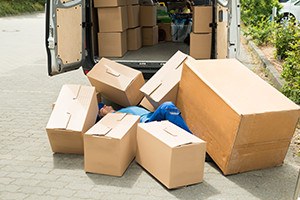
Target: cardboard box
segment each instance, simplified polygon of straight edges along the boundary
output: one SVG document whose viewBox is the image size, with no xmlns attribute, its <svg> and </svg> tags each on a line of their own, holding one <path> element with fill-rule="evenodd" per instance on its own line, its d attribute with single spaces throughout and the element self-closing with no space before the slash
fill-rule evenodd
<svg viewBox="0 0 300 200">
<path fill-rule="evenodd" d="M 124 107 L 138 105 L 144 96 L 139 90 L 145 82 L 143 75 L 140 71 L 134 69 L 105 58 L 102 58 L 92 69 L 87 75 L 88 78 L 91 84 L 96 87 L 96 90 L 101 93 L 101 95 L 114 102 Z"/>
<path fill-rule="evenodd" d="M 142 46 L 142 38 L 141 27 L 139 27 L 132 29 L 128 29 L 127 32 L 127 44 L 128 50 L 137 50 L 141 48 Z"/>
<path fill-rule="evenodd" d="M 237 173 L 281 165 L 283 162 L 300 115 L 300 111 L 299 107 L 270 85 L 255 74 L 245 66 L 235 59 L 220 59 L 218 60 L 198 60 L 200 61 L 187 60 L 183 67 L 182 76 L 178 92 L 177 105 L 190 130 L 196 135 L 207 142 L 207 151 L 225 175 Z"/>
<path fill-rule="evenodd" d="M 144 97 L 140 103 L 139 105 L 143 107 L 151 112 L 154 112 L 156 109 L 146 97 Z"/>
<path fill-rule="evenodd" d="M 125 30 L 124 32 L 114 33 L 98 33 L 98 40 L 99 56 L 102 57 L 122 57 L 127 51 L 127 33 Z"/>
<path fill-rule="evenodd" d="M 136 161 L 164 185 L 169 189 L 176 188 L 201 182 L 203 181 L 205 155 L 206 143 L 202 140 L 175 125 L 168 121 L 142 123 L 138 124 L 137 137 L 137 144 Z"/>
<path fill-rule="evenodd" d="M 139 4 L 139 0 L 127 0 L 127 5 L 138 5 Z"/>
<path fill-rule="evenodd" d="M 205 33 L 199 34 L 191 33 L 190 36 L 190 56 L 191 56 L 196 59 L 210 59 L 211 57 L 211 37 L 212 37 L 211 33 Z"/>
<path fill-rule="evenodd" d="M 113 7 L 122 6 L 126 5 L 127 1 L 125 0 L 94 0 L 94 7 Z"/>
<path fill-rule="evenodd" d="M 139 26 L 140 24 L 140 17 L 139 19 L 140 11 L 140 6 L 138 5 L 128 5 L 127 8 L 128 24 L 128 28 L 134 28 Z"/>
<path fill-rule="evenodd" d="M 194 33 L 210 33 L 212 32 L 212 28 L 210 27 L 212 22 L 212 15 L 213 17 L 212 10 L 212 6 L 194 6 L 193 9 L 193 24 L 192 28 Z"/>
<path fill-rule="evenodd" d="M 98 12 L 99 30 L 99 32 L 103 33 L 106 32 L 121 32 L 125 31 L 128 27 L 127 7 L 126 6 L 122 6 L 123 7 L 97 8 Z"/>
<path fill-rule="evenodd" d="M 98 112 L 98 108 L 95 88 L 90 86 L 70 85 L 63 85 L 56 101 L 47 125 L 46 129 L 50 144 L 53 152 L 60 153 L 83 154 L 83 133 L 85 132 L 94 125 Z"/>
<path fill-rule="evenodd" d="M 151 27 L 142 27 L 142 45 L 145 46 L 150 46 L 154 45 L 158 43 L 158 26 L 155 26 Z"/>
<path fill-rule="evenodd" d="M 140 26 L 145 27 L 152 27 L 156 25 L 157 23 L 156 16 L 157 18 L 157 10 L 156 6 L 140 6 Z"/>
<path fill-rule="evenodd" d="M 136 116 L 123 113 L 109 113 L 104 117 L 96 124 L 84 134 L 84 150 L 85 154 L 84 159 L 84 170 L 87 172 L 111 175 L 116 176 L 122 176 L 127 168 L 134 158 L 136 153 L 136 140 L 137 124 L 139 121 L 139 116 Z"/>
<path fill-rule="evenodd" d="M 181 75 L 183 63 L 188 57 L 191 59 L 189 56 L 179 51 L 177 51 L 151 78 L 150 78 L 140 89 L 153 107 L 156 109 L 158 106 L 167 101 L 172 101 L 175 105 L 176 103 L 177 94 L 179 82 L 181 78 Z"/>
<path fill-rule="evenodd" d="M 159 41 L 172 41 L 172 36 L 171 31 L 172 33 L 171 27 L 171 23 L 158 23 L 159 33 Z"/>
</svg>

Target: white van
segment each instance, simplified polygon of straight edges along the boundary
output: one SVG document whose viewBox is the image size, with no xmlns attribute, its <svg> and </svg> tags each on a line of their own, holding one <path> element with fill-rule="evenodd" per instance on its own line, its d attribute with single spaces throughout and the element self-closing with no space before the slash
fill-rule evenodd
<svg viewBox="0 0 300 200">
<path fill-rule="evenodd" d="M 286 21 L 291 17 L 295 18 L 299 23 L 300 21 L 300 0 L 286 0 L 288 1 L 281 2 L 281 3 L 283 7 L 280 9 L 279 14 L 282 14 L 282 18 L 281 19 L 282 21 Z"/>
<path fill-rule="evenodd" d="M 47 0 L 46 5 L 46 45 L 48 60 L 48 72 L 50 76 L 76 69 L 82 67 L 85 72 L 89 71 L 99 60 L 103 56 L 99 55 L 98 47 L 101 42 L 97 35 L 101 27 L 97 18 L 102 9 L 96 9 L 94 1 L 100 0 Z M 212 20 L 210 24 L 211 30 L 211 49 L 208 53 L 209 57 L 206 59 L 226 58 L 235 58 L 239 54 L 240 42 L 240 5 L 239 0 L 208 0 L 204 1 L 194 1 L 195 6 L 211 6 Z M 146 79 L 151 77 L 169 58 L 179 50 L 186 54 L 190 54 L 190 45 L 181 41 L 175 41 L 164 41 L 152 46 L 142 46 L 139 50 L 127 51 L 123 56 L 108 58 L 142 71 Z M 162 0 L 161 3 L 174 6 L 180 0 Z M 201 47 L 202 43 L 190 40 L 190 44 L 196 47 Z M 172 21 L 172 28 L 176 27 Z M 117 0 L 121 2 L 127 0 Z M 110 18 L 108 22 L 114 19 Z M 194 14 L 190 12 L 190 16 Z M 196 25 L 193 21 L 191 17 L 191 21 Z"/>
</svg>

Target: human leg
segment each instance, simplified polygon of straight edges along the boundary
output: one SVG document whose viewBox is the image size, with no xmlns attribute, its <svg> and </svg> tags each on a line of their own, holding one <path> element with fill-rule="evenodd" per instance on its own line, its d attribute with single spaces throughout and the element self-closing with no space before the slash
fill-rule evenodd
<svg viewBox="0 0 300 200">
<path fill-rule="evenodd" d="M 158 107 L 152 115 L 146 122 L 157 121 L 167 120 L 178 126 L 191 133 L 192 133 L 189 129 L 181 115 L 181 114 L 178 108 L 171 102 L 165 102 Z"/>
</svg>

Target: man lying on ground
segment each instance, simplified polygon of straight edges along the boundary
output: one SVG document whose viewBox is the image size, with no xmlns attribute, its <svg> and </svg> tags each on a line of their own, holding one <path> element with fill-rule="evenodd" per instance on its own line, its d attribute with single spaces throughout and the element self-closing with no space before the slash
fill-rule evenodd
<svg viewBox="0 0 300 200">
<path fill-rule="evenodd" d="M 192 133 L 189 129 L 181 115 L 181 114 L 178 108 L 171 102 L 165 102 L 159 106 L 154 112 L 151 112 L 141 107 L 137 106 L 132 106 L 120 109 L 121 110 L 115 111 L 112 106 L 108 106 L 101 103 L 98 104 L 99 108 L 99 117 L 97 121 L 102 117 L 109 113 L 116 112 L 126 113 L 140 116 L 140 121 L 141 123 L 145 123 L 154 121 L 158 121 L 167 120 L 187 131 L 190 133 Z"/>
</svg>

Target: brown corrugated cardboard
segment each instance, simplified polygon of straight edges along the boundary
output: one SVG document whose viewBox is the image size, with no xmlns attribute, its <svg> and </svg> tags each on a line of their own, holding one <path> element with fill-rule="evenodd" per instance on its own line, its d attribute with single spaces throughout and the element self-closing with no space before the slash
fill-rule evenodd
<svg viewBox="0 0 300 200">
<path fill-rule="evenodd" d="M 212 27 L 211 29 L 210 25 L 212 22 L 212 6 L 194 6 L 193 9 L 193 25 L 192 29 L 194 33 L 211 33 L 212 31 Z"/>
<path fill-rule="evenodd" d="M 60 153 L 64 153 L 83 154 L 83 133 L 93 126 L 96 120 L 98 112 L 97 100 L 96 96 L 96 92 L 95 88 L 90 86 L 70 85 L 64 85 L 61 90 L 58 97 L 52 112 L 46 128 L 51 147 L 53 152 Z"/>
<path fill-rule="evenodd" d="M 225 175 L 237 173 L 281 165 L 283 162 L 296 126 L 300 113 L 299 107 L 274 88 L 267 83 L 238 61 L 234 59 L 222 59 L 218 60 L 201 60 L 197 61 L 187 60 L 184 65 L 177 98 L 177 105 L 180 110 L 182 115 L 190 129 L 193 133 L 207 142 L 207 151 Z"/>
<path fill-rule="evenodd" d="M 132 29 L 128 29 L 127 32 L 127 46 L 128 50 L 137 50 L 141 48 L 142 46 L 142 38 L 141 27 L 139 27 Z"/>
<path fill-rule="evenodd" d="M 179 81 L 181 80 L 182 64 L 187 58 L 193 59 L 185 54 L 179 51 L 177 51 L 152 77 L 141 87 L 140 91 L 144 93 L 147 98 L 154 108 L 156 108 L 163 103 L 167 101 L 172 101 L 175 105 L 176 101 Z"/>
<path fill-rule="evenodd" d="M 158 23 L 159 33 L 159 37 L 163 37 L 158 39 L 161 41 L 172 41 L 171 24 L 172 23 Z"/>
<path fill-rule="evenodd" d="M 204 33 L 200 34 L 192 33 L 190 35 L 190 54 L 193 58 L 198 59 L 210 59 L 211 55 L 211 33 Z"/>
<path fill-rule="evenodd" d="M 139 16 L 140 12 L 140 6 L 138 5 L 128 5 L 127 8 L 128 24 L 128 28 L 134 28 L 139 26 L 140 24 L 140 20 Z"/>
<path fill-rule="evenodd" d="M 126 5 L 127 1 L 125 0 L 94 0 L 94 7 L 113 7 L 122 6 Z"/>
<path fill-rule="evenodd" d="M 189 133 L 168 121 L 162 121 L 160 122 L 141 123 L 138 125 L 137 138 L 137 144 L 136 161 L 164 185 L 169 189 L 176 188 L 192 184 L 198 183 L 203 181 L 205 154 L 206 144 L 204 141 Z"/>
<path fill-rule="evenodd" d="M 140 103 L 139 105 L 143 107 L 151 112 L 154 112 L 155 110 L 155 108 L 151 103 L 145 96 Z"/>
<path fill-rule="evenodd" d="M 97 101 L 98 103 L 102 102 L 102 97 L 100 92 L 96 92 Z"/>
<path fill-rule="evenodd" d="M 142 45 L 145 46 L 150 46 L 154 45 L 158 43 L 158 26 L 155 26 L 151 27 L 142 27 Z"/>
<path fill-rule="evenodd" d="M 127 33 L 125 30 L 124 32 L 114 33 L 98 33 L 99 56 L 102 57 L 122 57 L 127 51 Z"/>
<path fill-rule="evenodd" d="M 122 176 L 129 165 L 134 158 L 136 153 L 136 140 L 137 124 L 139 121 L 139 116 L 137 116 L 121 113 L 109 113 L 104 117 L 96 124 L 84 134 L 84 170 L 87 172 L 111 175 L 116 176 Z"/>
<path fill-rule="evenodd" d="M 143 98 L 143 94 L 139 90 L 145 82 L 143 75 L 140 71 L 134 69 L 105 58 L 102 58 L 92 69 L 87 75 L 88 78 L 92 85 L 96 87 L 96 90 L 102 94 L 105 97 L 113 102 L 125 107 L 129 106 L 138 105 Z"/>
<path fill-rule="evenodd" d="M 98 10 L 99 32 L 121 32 L 125 31 L 128 27 L 127 7 L 126 6 L 122 6 L 120 7 L 100 8 L 96 9 Z"/>
<path fill-rule="evenodd" d="M 151 27 L 156 25 L 157 23 L 156 19 L 157 15 L 157 10 L 156 6 L 140 6 L 140 26 L 145 27 Z"/>
<path fill-rule="evenodd" d="M 127 0 L 127 5 L 138 5 L 139 4 L 139 0 Z"/>
</svg>

